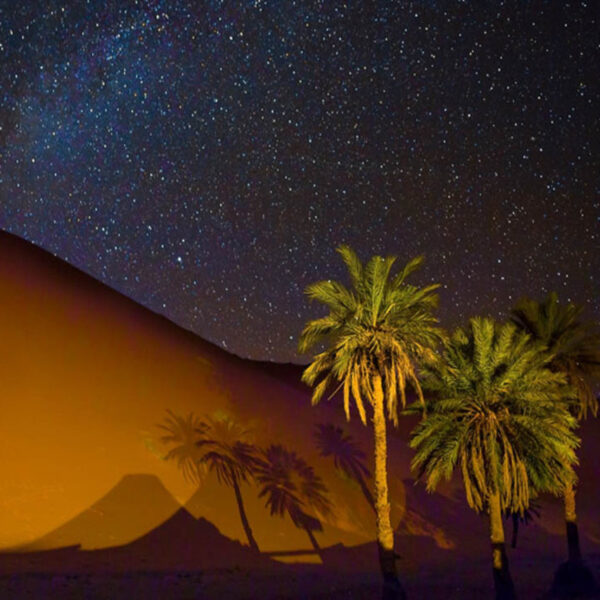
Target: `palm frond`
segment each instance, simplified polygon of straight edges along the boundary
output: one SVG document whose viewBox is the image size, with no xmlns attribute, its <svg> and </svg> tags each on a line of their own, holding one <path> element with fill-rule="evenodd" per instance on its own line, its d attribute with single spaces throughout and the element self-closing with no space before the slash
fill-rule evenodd
<svg viewBox="0 0 600 600">
<path fill-rule="evenodd" d="M 570 385 L 574 387 L 577 393 L 571 409 L 574 415 L 579 419 L 583 419 L 590 415 L 597 416 L 599 407 L 593 388 L 600 383 L 600 332 L 598 324 L 582 320 L 583 308 L 572 303 L 563 304 L 559 302 L 558 295 L 552 291 L 544 300 L 539 302 L 526 298 L 521 299 L 511 311 L 511 319 L 521 329 L 529 333 L 531 337 L 546 347 L 551 358 L 550 368 L 565 374 Z"/>
<path fill-rule="evenodd" d="M 161 442 L 170 448 L 165 456 L 165 460 L 176 462 L 177 466 L 181 471 L 186 481 L 199 485 L 203 479 L 203 471 L 199 463 L 200 456 L 196 444 L 203 432 L 204 426 L 202 422 L 194 413 L 190 413 L 186 416 L 179 415 L 167 409 L 167 415 L 162 423 L 157 426 L 165 432 L 160 438 Z"/>
<path fill-rule="evenodd" d="M 358 292 L 359 298 L 362 294 L 363 282 L 363 265 L 355 252 L 347 245 L 340 245 L 337 249 L 337 251 L 341 256 L 348 270 L 353 287 Z"/>
<path fill-rule="evenodd" d="M 437 283 L 420 288 L 405 283 L 406 278 L 423 264 L 422 256 L 411 260 L 393 277 L 391 272 L 396 260 L 393 256 L 386 257 L 374 256 L 363 266 L 354 252 L 346 245 L 337 249 L 349 271 L 353 292 L 335 281 L 320 281 L 307 287 L 308 298 L 317 300 L 329 307 L 329 314 L 306 324 L 300 337 L 299 350 L 304 352 L 319 342 L 325 342 L 328 349 L 315 355 L 303 374 L 302 380 L 313 388 L 313 404 L 319 401 L 328 390 L 343 389 L 342 398 L 345 414 L 349 419 L 351 400 L 356 407 L 362 422 L 367 423 L 367 406 L 373 402 L 373 378 L 379 376 L 383 383 L 387 416 L 393 423 L 397 424 L 398 404 L 406 406 L 406 386 L 413 387 L 421 403 L 425 404 L 419 381 L 419 368 L 421 364 L 435 359 L 435 349 L 446 337 L 432 313 L 438 304 Z"/>
<path fill-rule="evenodd" d="M 327 496 L 327 490 L 321 479 L 307 463 L 294 452 L 287 449 L 280 445 L 270 445 L 263 453 L 262 460 L 256 471 L 256 478 L 261 487 L 258 497 L 265 498 L 266 505 L 272 515 L 284 516 L 286 513 L 298 527 L 308 524 L 302 519 L 302 515 L 309 516 L 307 511 L 311 506 L 322 514 L 329 514 L 331 506 Z"/>
<path fill-rule="evenodd" d="M 443 477 L 448 480 L 456 467 L 461 471 L 467 503 L 477 511 L 486 510 L 488 497 L 499 492 L 502 509 L 517 512 L 526 510 L 532 496 L 543 491 L 558 494 L 573 474 L 579 440 L 574 431 L 576 420 L 570 415 L 568 399 L 572 394 L 564 376 L 550 371 L 548 355 L 540 345 L 531 342 L 529 334 L 517 331 L 513 324 L 498 325 L 490 319 L 473 318 L 466 329 L 458 329 L 445 343 L 441 359 L 428 364 L 425 370 L 424 384 L 430 395 L 427 403 L 428 415 L 412 432 L 410 445 L 416 450 L 412 465 L 418 477 L 425 480 L 431 492 Z"/>
</svg>

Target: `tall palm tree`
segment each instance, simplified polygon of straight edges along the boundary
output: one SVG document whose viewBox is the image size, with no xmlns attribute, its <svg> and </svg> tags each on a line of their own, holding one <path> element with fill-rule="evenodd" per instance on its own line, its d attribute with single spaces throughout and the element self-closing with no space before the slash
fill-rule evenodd
<svg viewBox="0 0 600 600">
<path fill-rule="evenodd" d="M 473 318 L 466 329 L 458 329 L 446 343 L 442 357 L 429 364 L 425 371 L 424 385 L 432 394 L 427 418 L 420 422 L 412 433 L 410 445 L 416 450 L 412 465 L 419 477 L 426 477 L 428 491 L 433 491 L 442 477 L 449 479 L 456 466 L 461 470 L 467 502 L 476 512 L 484 511 L 489 517 L 496 599 L 515 599 L 515 592 L 506 557 L 502 516 L 503 511 L 522 512 L 528 508 L 531 494 L 544 491 L 559 494 L 572 476 L 572 466 L 576 461 L 575 449 L 580 441 L 573 432 L 576 422 L 567 409 L 572 391 L 564 375 L 548 370 L 548 355 L 512 324 L 498 325 L 492 319 Z"/>
<path fill-rule="evenodd" d="M 319 519 L 309 514 L 307 510 L 311 507 L 323 516 L 330 512 L 331 507 L 326 495 L 327 490 L 321 479 L 307 463 L 293 452 L 280 445 L 271 445 L 264 451 L 262 460 L 256 471 L 256 478 L 262 487 L 258 497 L 266 497 L 266 505 L 269 509 L 271 515 L 283 516 L 287 514 L 291 519 L 295 526 L 305 530 L 313 547 L 320 557 L 321 549 L 314 535 L 313 531 L 322 531 L 322 525 Z"/>
<path fill-rule="evenodd" d="M 344 432 L 342 428 L 331 424 L 319 424 L 315 433 L 316 443 L 322 457 L 332 457 L 336 468 L 351 479 L 357 482 L 370 507 L 375 511 L 375 502 L 366 481 L 371 475 L 369 470 L 364 463 L 365 454 L 358 446 L 352 437 Z"/>
<path fill-rule="evenodd" d="M 191 413 L 185 420 L 170 413 L 162 427 L 171 433 L 162 438 L 164 442 L 169 443 L 185 440 L 170 451 L 166 458 L 176 459 L 185 477 L 197 483 L 201 481 L 200 473 L 204 469 L 215 473 L 219 482 L 233 488 L 242 525 L 251 548 L 259 552 L 259 547 L 253 535 L 245 510 L 240 485 L 252 479 L 260 461 L 256 447 L 247 441 L 250 433 L 233 420 L 225 417 L 219 418 L 206 417 L 203 422 Z"/>
<path fill-rule="evenodd" d="M 442 336 L 432 312 L 437 305 L 436 284 L 420 288 L 405 283 L 406 278 L 422 265 L 422 257 L 414 258 L 394 276 L 390 276 L 396 257 L 373 256 L 364 266 L 349 246 L 342 245 L 337 249 L 347 267 L 352 285 L 351 289 L 336 281 L 328 280 L 314 283 L 305 289 L 309 299 L 321 302 L 330 310 L 328 315 L 306 323 L 299 341 L 299 352 L 306 352 L 316 344 L 326 342 L 327 348 L 314 356 L 302 377 L 303 381 L 313 387 L 312 404 L 318 403 L 331 386 L 336 386 L 330 396 L 343 387 L 343 402 L 346 418 L 350 417 L 350 399 L 352 395 L 362 423 L 367 424 L 366 402 L 371 407 L 375 441 L 375 470 L 374 474 L 377 535 L 380 565 L 384 581 L 384 598 L 405 598 L 404 591 L 398 579 L 388 493 L 386 416 L 396 426 L 398 421 L 397 406 L 406 404 L 406 384 L 411 383 L 421 402 L 423 398 L 417 375 L 417 362 L 430 354 Z"/>
<path fill-rule="evenodd" d="M 598 400 L 594 393 L 592 385 L 600 383 L 600 332 L 596 324 L 582 320 L 583 308 L 572 303 L 564 304 L 559 303 L 557 294 L 552 292 L 541 303 L 524 297 L 511 311 L 511 318 L 514 323 L 544 345 L 552 357 L 549 367 L 554 371 L 564 373 L 568 381 L 578 392 L 571 409 L 573 415 L 580 421 L 589 415 L 598 416 Z M 575 481 L 571 481 L 566 484 L 563 496 L 564 502 L 569 561 L 581 561 L 581 554 L 576 515 Z"/>
</svg>

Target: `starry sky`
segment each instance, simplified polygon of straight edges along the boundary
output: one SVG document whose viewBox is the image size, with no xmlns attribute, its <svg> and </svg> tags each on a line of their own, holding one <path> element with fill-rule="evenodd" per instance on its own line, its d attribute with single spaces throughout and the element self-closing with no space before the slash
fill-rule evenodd
<svg viewBox="0 0 600 600">
<path fill-rule="evenodd" d="M 413 283 L 441 282 L 439 318 L 448 328 L 476 313 L 501 317 L 521 295 L 539 297 L 554 289 L 562 298 L 587 304 L 588 316 L 600 317 L 600 139 L 598 10 L 594 2 L 336 1 L 89 0 L 41 3 L 0 0 L 0 226 L 45 248 L 144 305 L 236 354 L 262 360 L 307 362 L 294 351 L 303 322 L 324 312 L 322 307 L 307 304 L 302 289 L 314 279 L 344 279 L 344 268 L 334 249 L 341 243 L 350 243 L 364 260 L 374 253 L 397 255 L 401 262 L 424 252 L 427 261 Z"/>
</svg>

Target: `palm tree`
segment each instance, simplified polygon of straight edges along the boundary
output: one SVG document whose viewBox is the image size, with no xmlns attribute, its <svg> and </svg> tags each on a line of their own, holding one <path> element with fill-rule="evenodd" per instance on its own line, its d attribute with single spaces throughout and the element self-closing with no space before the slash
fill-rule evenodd
<svg viewBox="0 0 600 600">
<path fill-rule="evenodd" d="M 315 433 L 316 443 L 322 457 L 333 457 L 335 467 L 351 479 L 357 482 L 370 507 L 375 511 L 375 503 L 371 492 L 364 478 L 370 478 L 370 472 L 364 463 L 365 455 L 350 435 L 345 433 L 342 428 L 331 424 L 319 424 Z"/>
<path fill-rule="evenodd" d="M 293 452 L 286 449 L 280 445 L 271 445 L 263 453 L 263 458 L 256 472 L 256 479 L 261 485 L 260 497 L 266 497 L 266 505 L 269 509 L 271 515 L 283 516 L 287 514 L 291 519 L 295 526 L 305 530 L 313 547 L 321 558 L 321 549 L 314 535 L 313 531 L 322 531 L 322 525 L 319 519 L 308 514 L 307 509 L 311 507 L 324 516 L 330 512 L 331 507 L 326 495 L 326 487 L 310 466 Z"/>
<path fill-rule="evenodd" d="M 350 415 L 350 399 L 352 395 L 362 423 L 367 424 L 365 401 L 371 406 L 375 438 L 375 481 L 377 537 L 380 565 L 384 581 L 384 598 L 404 598 L 405 594 L 397 576 L 393 531 L 390 520 L 390 504 L 388 495 L 386 417 L 396 426 L 398 421 L 397 406 L 406 404 L 406 386 L 410 382 L 422 402 L 423 398 L 417 375 L 417 362 L 432 353 L 442 334 L 432 313 L 437 304 L 436 284 L 420 288 L 405 283 L 406 278 L 422 264 L 422 257 L 414 258 L 394 276 L 389 277 L 396 257 L 373 256 L 364 266 L 349 246 L 344 245 L 337 248 L 349 272 L 352 290 L 333 280 L 319 281 L 307 287 L 308 298 L 324 303 L 329 310 L 329 315 L 306 323 L 299 341 L 299 352 L 306 352 L 316 344 L 326 342 L 328 348 L 314 356 L 312 362 L 303 373 L 302 380 L 313 388 L 312 403 L 316 405 L 331 386 L 336 386 L 330 397 L 343 387 L 343 403 L 347 420 Z"/>
<path fill-rule="evenodd" d="M 199 463 L 207 465 L 209 470 L 215 472 L 219 482 L 233 488 L 242 524 L 250 546 L 255 550 L 260 551 L 254 537 L 245 511 L 240 488 L 240 484 L 254 477 L 254 473 L 261 463 L 256 447 L 244 439 L 249 437 L 249 431 L 244 429 L 232 419 L 226 418 L 215 419 L 206 418 L 201 438 L 196 444 L 202 453 Z"/>
<path fill-rule="evenodd" d="M 185 417 L 177 415 L 168 409 L 163 425 L 159 423 L 158 427 L 166 432 L 160 438 L 161 443 L 173 446 L 165 456 L 165 460 L 174 460 L 181 471 L 186 481 L 200 486 L 204 474 L 200 464 L 201 453 L 196 444 L 205 427 L 201 420 L 192 413 Z"/>
<path fill-rule="evenodd" d="M 583 321 L 581 317 L 584 309 L 572 303 L 560 304 L 556 293 L 550 293 L 541 303 L 525 298 L 519 301 L 511 313 L 512 321 L 520 328 L 544 345 L 552 357 L 550 363 L 551 370 L 565 374 L 569 383 L 576 389 L 577 395 L 570 411 L 578 420 L 585 419 L 589 415 L 598 416 L 598 400 L 593 392 L 592 384 L 600 382 L 600 334 L 597 324 Z M 575 483 L 573 479 L 566 484 L 563 492 L 569 561 L 581 561 L 581 554 L 576 514 Z"/>
<path fill-rule="evenodd" d="M 420 477 L 426 477 L 428 491 L 433 491 L 443 477 L 449 479 L 455 467 L 460 466 L 468 505 L 476 511 L 485 511 L 489 518 L 493 556 L 493 573 L 497 600 L 514 599 L 515 592 L 506 557 L 502 516 L 503 511 L 524 512 L 528 508 L 531 495 L 543 491 L 559 494 L 572 475 L 572 466 L 576 461 L 575 449 L 579 441 L 573 431 L 577 421 L 568 412 L 568 400 L 573 393 L 564 375 L 548 370 L 549 357 L 512 324 L 498 325 L 492 319 L 473 318 L 466 329 L 458 329 L 446 343 L 442 357 L 429 364 L 425 370 L 424 385 L 432 394 L 427 418 L 420 422 L 413 431 L 410 444 L 416 451 L 412 465 Z"/>
<path fill-rule="evenodd" d="M 256 469 L 260 463 L 257 450 L 254 445 L 245 440 L 250 433 L 231 419 L 225 417 L 219 418 L 208 417 L 202 422 L 191 413 L 185 420 L 170 413 L 169 418 L 163 428 L 169 430 L 170 434 L 162 438 L 164 442 L 169 443 L 175 440 L 185 439 L 185 443 L 181 443 L 169 452 L 167 458 L 176 458 L 185 476 L 192 473 L 194 477 L 193 481 L 200 483 L 199 473 L 204 468 L 215 473 L 219 482 L 233 488 L 242 525 L 251 548 L 260 551 L 255 539 L 246 514 L 240 487 L 241 483 L 248 482 L 253 476 Z"/>
</svg>

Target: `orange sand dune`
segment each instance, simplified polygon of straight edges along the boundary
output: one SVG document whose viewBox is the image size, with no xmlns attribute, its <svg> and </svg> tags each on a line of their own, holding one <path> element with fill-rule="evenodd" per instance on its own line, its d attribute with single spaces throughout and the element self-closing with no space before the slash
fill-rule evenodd
<svg viewBox="0 0 600 600">
<path fill-rule="evenodd" d="M 282 443 L 302 455 L 324 479 L 336 510 L 317 536 L 322 546 L 363 544 L 373 539 L 375 518 L 356 484 L 337 473 L 330 461 L 319 456 L 312 436 L 317 423 L 344 424 L 370 458 L 372 449 L 371 433 L 355 419 L 347 426 L 335 400 L 312 408 L 308 391 L 299 381 L 300 367 L 246 361 L 220 350 L 23 240 L 0 232 L 0 379 L 2 383 L 0 434 L 0 548 L 50 549 L 74 544 L 88 550 L 128 544 L 164 523 L 184 504 L 191 515 L 211 521 L 225 537 L 246 543 L 232 491 L 223 487 L 210 474 L 199 489 L 185 482 L 173 463 L 166 462 L 157 427 L 167 408 L 179 413 L 211 414 L 225 412 L 254 428 L 256 444 Z M 401 539 L 425 540 L 439 549 L 487 549 L 486 522 L 467 509 L 456 481 L 442 489 L 443 495 L 430 496 L 410 482 L 408 433 L 414 422 L 405 419 L 390 437 L 390 473 L 394 517 Z M 583 550 L 600 543 L 598 422 L 589 422 L 583 428 L 579 506 Z M 270 517 L 253 485 L 242 486 L 249 520 L 260 548 L 265 551 L 296 550 L 310 547 L 305 533 L 283 518 Z M 541 526 L 549 533 L 562 533 L 560 502 L 544 502 Z M 406 547 L 399 554 L 412 554 Z"/>
<path fill-rule="evenodd" d="M 140 495 L 136 501 L 158 504 L 155 508 L 142 507 L 138 518 L 118 524 L 114 517 L 109 531 L 91 522 L 76 534 L 73 528 L 57 537 L 49 534 L 95 503 L 122 478 L 135 473 L 155 474 L 181 505 L 190 500 L 188 508 L 196 517 L 205 516 L 231 538 L 245 541 L 232 491 L 221 486 L 210 475 L 200 490 L 185 482 L 173 463 L 166 463 L 157 425 L 169 409 L 181 414 L 193 411 L 200 415 L 224 412 L 255 428 L 257 444 L 282 443 L 301 454 L 326 480 L 337 506 L 336 522 L 321 535 L 322 543 L 357 542 L 369 539 L 374 524 L 370 509 L 353 484 L 339 476 L 328 461 L 320 458 L 312 440 L 315 423 L 341 420 L 338 408 L 326 405 L 311 410 L 307 392 L 297 381 L 300 370 L 243 360 L 220 350 L 23 240 L 2 232 L 0 236 L 0 329 L 2 333 L 0 377 L 3 382 L 0 430 L 0 458 L 3 476 L 0 481 L 0 549 L 35 543 L 37 548 L 79 543 L 86 549 L 131 542 L 167 517 L 170 508 L 158 497 Z M 307 547 L 306 535 L 284 519 L 270 517 L 254 488 L 246 486 L 243 490 L 249 516 L 259 544 L 267 550 Z"/>
</svg>

